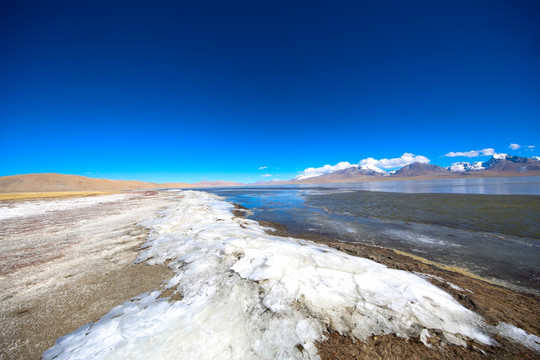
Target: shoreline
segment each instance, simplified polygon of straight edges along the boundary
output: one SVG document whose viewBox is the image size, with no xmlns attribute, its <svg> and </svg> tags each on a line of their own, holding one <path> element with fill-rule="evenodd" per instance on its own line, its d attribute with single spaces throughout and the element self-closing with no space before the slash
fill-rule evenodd
<svg viewBox="0 0 540 360">
<path fill-rule="evenodd" d="M 540 295 L 521 293 L 500 285 L 491 283 L 477 276 L 469 276 L 466 272 L 455 269 L 446 269 L 435 263 L 426 263 L 396 250 L 358 243 L 343 242 L 313 233 L 291 233 L 281 223 L 258 221 L 263 226 L 275 229 L 267 234 L 303 239 L 326 245 L 351 255 L 370 259 L 391 268 L 412 272 L 423 277 L 436 286 L 449 293 L 464 307 L 479 314 L 491 325 L 495 326 L 501 322 L 512 324 L 532 334 L 540 335 L 540 313 L 534 309 L 540 309 Z M 486 346 L 470 342 L 467 348 L 451 345 L 428 348 L 417 339 L 404 340 L 392 334 L 372 336 L 365 342 L 355 340 L 337 333 L 329 333 L 326 341 L 319 343 L 319 354 L 323 360 L 337 359 L 342 360 L 353 358 L 364 359 L 383 358 L 452 359 L 483 359 L 487 358 L 496 359 L 514 358 L 535 359 L 538 354 L 522 346 L 502 338 L 496 338 L 502 347 Z M 235 215 L 243 216 L 244 210 L 238 210 Z"/>
<path fill-rule="evenodd" d="M 1 318 L 5 328 L 0 337 L 0 358 L 38 359 L 42 352 L 51 347 L 58 338 L 89 322 L 95 321 L 118 305 L 144 292 L 156 289 L 163 290 L 163 282 L 171 277 L 172 271 L 163 265 L 132 264 L 140 251 L 140 247 L 148 237 L 149 231 L 124 218 L 124 225 L 117 234 L 111 234 L 99 228 L 98 232 L 114 247 L 120 246 L 114 256 L 102 254 L 96 258 L 109 268 L 94 263 L 89 266 L 80 268 L 86 275 L 79 274 L 70 267 L 60 269 L 55 279 L 62 284 L 49 281 L 46 285 L 50 290 L 36 294 L 26 294 L 33 302 L 18 301 L 19 307 L 14 307 L 16 289 L 1 298 L 2 303 Z M 512 324 L 532 334 L 540 334 L 540 315 L 533 310 L 540 308 L 540 296 L 523 294 L 458 273 L 454 273 L 420 261 L 390 249 L 355 243 L 346 243 L 315 234 L 291 234 L 282 224 L 259 221 L 260 225 L 275 228 L 268 234 L 309 240 L 327 245 L 349 254 L 370 259 L 392 268 L 423 274 L 427 280 L 451 294 L 459 303 L 482 316 L 489 324 L 494 325 L 502 321 Z M 407 340 L 391 335 L 371 336 L 364 342 L 330 332 L 327 340 L 318 344 L 319 354 L 322 359 L 420 358 L 425 359 L 470 358 L 536 358 L 539 354 L 503 338 L 497 338 L 502 347 L 484 346 L 469 341 L 468 348 L 452 345 L 440 346 L 436 344 L 437 334 L 432 334 L 433 348 L 428 348 L 415 337 Z M 131 205 L 147 201 L 153 204 L 143 212 L 152 214 L 174 199 L 174 194 L 159 192 L 141 192 L 129 194 L 133 197 L 128 199 L 118 208 L 113 205 L 100 205 L 103 220 L 117 212 L 127 211 L 133 219 L 142 216 L 133 214 Z M 15 269 L 15 273 L 49 268 L 40 262 L 22 269 Z M 38 278 L 26 277 L 21 286 L 35 287 L 38 282 Z M 237 217 L 245 217 L 245 213 L 237 205 L 232 213 Z M 84 219 L 68 219 L 64 225 Z M 64 261 L 66 256 L 48 261 Z M 5 329 L 14 324 L 9 335 Z M 5 275 L 0 275 L 0 286 L 4 280 Z M 94 219 L 95 213 L 90 213 L 86 216 Z M 105 300 L 103 291 L 110 291 Z"/>
<path fill-rule="evenodd" d="M 399 182 L 433 180 L 485 179 L 498 178 L 540 177 L 540 171 L 514 172 L 486 171 L 488 172 L 455 173 L 403 176 L 375 176 L 363 175 L 351 178 L 334 179 L 320 182 L 312 178 L 301 180 L 281 180 L 270 182 L 240 183 L 225 181 L 216 181 L 202 182 L 190 184 L 186 183 L 145 183 L 135 180 L 115 180 L 91 178 L 76 175 L 54 174 L 33 174 L 4 176 L 0 178 L 17 178 L 26 176 L 35 177 L 50 175 L 62 178 L 78 178 L 89 180 L 91 184 L 83 186 L 71 184 L 57 188 L 49 183 L 43 186 L 9 187 L 3 186 L 0 182 L 0 200 L 22 200 L 43 197 L 62 197 L 66 194 L 74 193 L 66 196 L 80 196 L 76 194 L 91 193 L 98 195 L 108 193 L 120 193 L 146 191 L 160 191 L 168 189 L 189 190 L 209 189 L 222 187 L 227 188 L 260 187 L 291 185 L 309 185 L 348 184 L 378 182 Z M 110 183 L 118 183 L 118 186 L 102 185 Z"/>
</svg>

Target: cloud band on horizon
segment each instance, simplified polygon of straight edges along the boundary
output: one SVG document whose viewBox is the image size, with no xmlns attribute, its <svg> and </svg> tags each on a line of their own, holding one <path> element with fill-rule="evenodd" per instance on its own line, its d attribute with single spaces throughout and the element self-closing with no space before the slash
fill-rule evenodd
<svg viewBox="0 0 540 360">
<path fill-rule="evenodd" d="M 401 157 L 397 158 L 387 159 L 385 158 L 378 160 L 370 157 L 362 160 L 359 163 L 360 166 L 370 165 L 385 169 L 393 169 L 402 167 L 415 162 L 425 163 L 429 163 L 430 159 L 424 156 L 420 155 L 415 155 L 411 153 L 404 153 Z"/>
<path fill-rule="evenodd" d="M 492 156 L 496 154 L 495 150 L 492 148 L 484 148 L 486 149 L 478 150 L 474 150 L 463 152 L 450 152 L 444 155 L 446 157 L 471 157 L 488 156 Z"/>
</svg>

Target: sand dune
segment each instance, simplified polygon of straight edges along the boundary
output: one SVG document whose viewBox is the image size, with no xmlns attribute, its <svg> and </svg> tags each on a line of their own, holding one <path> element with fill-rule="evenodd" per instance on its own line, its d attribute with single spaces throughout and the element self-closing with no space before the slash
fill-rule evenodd
<svg viewBox="0 0 540 360">
<path fill-rule="evenodd" d="M 120 180 L 98 179 L 75 175 L 68 175 L 53 173 L 44 173 L 40 174 L 33 174 L 19 175 L 0 177 L 0 193 L 17 192 L 67 191 L 82 191 L 86 190 L 103 191 L 112 191 L 142 189 L 167 188 L 183 188 L 192 187 L 192 184 L 182 183 L 172 183 L 162 184 L 145 182 L 128 180 Z"/>
</svg>

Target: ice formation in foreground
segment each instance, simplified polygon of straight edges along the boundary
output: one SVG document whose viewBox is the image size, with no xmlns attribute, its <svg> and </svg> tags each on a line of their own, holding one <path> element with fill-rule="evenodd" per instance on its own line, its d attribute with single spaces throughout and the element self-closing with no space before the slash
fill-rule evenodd
<svg viewBox="0 0 540 360">
<path fill-rule="evenodd" d="M 59 339 L 55 345 L 43 354 L 43 359 L 201 359 L 318 359 L 315 342 L 324 339 L 324 332 L 331 329 L 363 339 L 373 334 L 394 333 L 402 337 L 419 337 L 426 344 L 432 330 L 437 330 L 448 343 L 464 345 L 467 338 L 486 344 L 494 344 L 493 333 L 515 338 L 533 349 L 540 350 L 539 338 L 507 324 L 491 327 L 478 315 L 462 306 L 448 294 L 417 275 L 403 271 L 391 269 L 370 260 L 351 256 L 334 249 L 307 241 L 268 235 L 257 222 L 232 216 L 232 206 L 217 196 L 202 192 L 185 191 L 181 200 L 158 218 L 143 223 L 152 230 L 150 237 L 138 259 L 153 264 L 167 263 L 176 273 L 167 286 L 176 289 L 184 296 L 182 300 L 173 302 L 159 297 L 160 291 L 144 294 L 115 308 L 97 322 L 86 325 Z"/>
</svg>

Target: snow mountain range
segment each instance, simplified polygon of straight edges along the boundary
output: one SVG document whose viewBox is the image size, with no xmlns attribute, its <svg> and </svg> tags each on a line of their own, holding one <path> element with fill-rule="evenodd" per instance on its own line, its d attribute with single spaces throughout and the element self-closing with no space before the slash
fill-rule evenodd
<svg viewBox="0 0 540 360">
<path fill-rule="evenodd" d="M 345 162 L 338 163 L 334 166 L 329 165 L 319 168 L 308 168 L 301 174 L 292 180 L 293 182 L 336 181 L 350 180 L 361 177 L 390 177 L 431 176 L 437 176 L 455 174 L 467 175 L 473 173 L 481 174 L 512 173 L 540 172 L 540 157 L 536 156 L 529 158 L 509 155 L 500 153 L 502 154 L 494 154 L 492 158 L 485 162 L 457 162 L 446 168 L 427 163 L 416 162 L 406 165 L 399 169 L 387 172 L 373 165 L 358 165 Z"/>
</svg>

